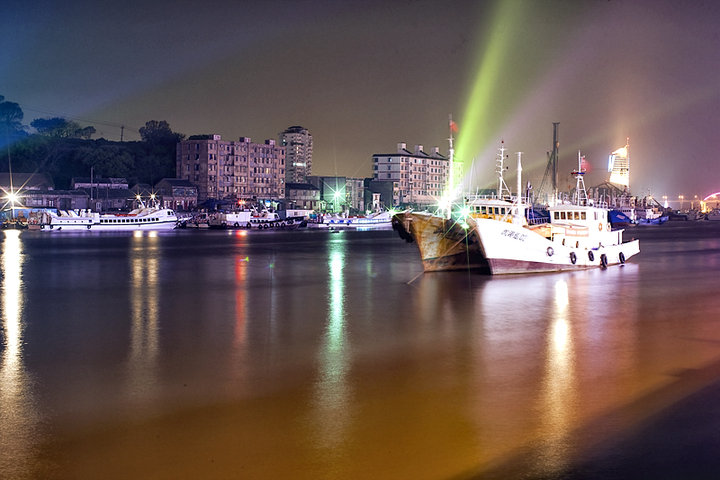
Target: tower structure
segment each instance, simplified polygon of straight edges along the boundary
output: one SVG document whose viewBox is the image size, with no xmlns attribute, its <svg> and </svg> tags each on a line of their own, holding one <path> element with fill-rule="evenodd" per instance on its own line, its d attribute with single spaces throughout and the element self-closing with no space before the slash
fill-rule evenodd
<svg viewBox="0 0 720 480">
<path fill-rule="evenodd" d="M 311 175 L 312 165 L 313 141 L 312 136 L 307 129 L 301 126 L 291 126 L 279 134 L 279 145 L 285 148 L 286 162 L 285 177 L 286 175 L 286 183 L 307 183 L 307 177 Z"/>
<path fill-rule="evenodd" d="M 614 184 L 624 186 L 629 190 L 629 137 L 626 141 L 626 145 L 616 150 L 609 155 L 608 170 L 611 173 L 609 181 Z"/>
</svg>

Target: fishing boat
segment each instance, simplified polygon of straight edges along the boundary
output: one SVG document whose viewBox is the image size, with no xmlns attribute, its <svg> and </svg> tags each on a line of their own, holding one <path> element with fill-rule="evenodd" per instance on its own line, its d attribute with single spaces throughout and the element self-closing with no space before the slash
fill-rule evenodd
<svg viewBox="0 0 720 480">
<path fill-rule="evenodd" d="M 68 231 L 122 231 L 145 230 L 171 230 L 177 226 L 178 218 L 173 210 L 159 207 L 153 198 L 150 205 L 146 205 L 138 195 L 138 207 L 127 213 L 100 213 L 87 210 L 61 210 L 56 213 L 46 211 L 44 220 L 40 225 L 40 230 L 49 232 Z"/>
<path fill-rule="evenodd" d="M 479 238 L 483 254 L 488 263 L 491 274 L 501 274 L 551 272 L 622 264 L 639 252 L 639 240 L 623 242 L 623 229 L 612 229 L 607 209 L 593 206 L 587 197 L 581 158 L 578 153 L 578 169 L 573 172 L 576 179 L 575 199 L 572 204 L 559 204 L 549 207 L 550 221 L 544 224 L 529 225 L 525 222 L 524 205 L 518 197 L 513 210 L 506 218 L 474 218 L 474 229 Z"/>
<path fill-rule="evenodd" d="M 450 199 L 453 193 L 452 174 L 449 174 L 445 191 L 447 201 L 435 212 L 405 210 L 392 215 L 391 226 L 402 239 L 410 243 L 417 243 L 424 271 L 429 272 L 461 270 L 488 270 L 488 264 L 481 251 L 479 239 L 476 232 L 470 228 L 471 219 L 464 218 L 459 210 L 453 211 L 453 203 Z M 452 172 L 454 159 L 453 138 L 453 123 L 450 117 L 449 156 L 449 171 Z"/>
<path fill-rule="evenodd" d="M 239 211 L 237 212 L 219 212 L 209 218 L 208 222 L 209 228 L 220 229 L 224 229 L 233 228 L 237 229 L 242 228 L 251 228 L 251 211 Z"/>
</svg>

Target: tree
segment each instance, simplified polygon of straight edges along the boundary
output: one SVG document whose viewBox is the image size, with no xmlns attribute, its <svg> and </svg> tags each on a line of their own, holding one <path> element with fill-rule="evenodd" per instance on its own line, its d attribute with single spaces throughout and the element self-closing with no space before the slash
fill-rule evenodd
<svg viewBox="0 0 720 480">
<path fill-rule="evenodd" d="M 24 133 L 24 128 L 21 122 L 24 116 L 24 114 L 18 103 L 5 101 L 4 96 L 0 95 L 0 135 L 10 137 L 14 137 Z"/>
<path fill-rule="evenodd" d="M 39 134 L 52 137 L 61 138 L 78 138 L 89 139 L 96 132 L 95 128 L 91 126 L 83 128 L 77 123 L 60 117 L 45 119 L 39 118 L 32 121 L 30 125 L 37 130 Z"/>
<path fill-rule="evenodd" d="M 143 141 L 151 145 L 170 145 L 174 146 L 185 137 L 183 134 L 173 132 L 170 127 L 167 121 L 160 121 L 153 120 L 146 122 L 145 126 L 140 128 L 139 132 Z"/>
</svg>

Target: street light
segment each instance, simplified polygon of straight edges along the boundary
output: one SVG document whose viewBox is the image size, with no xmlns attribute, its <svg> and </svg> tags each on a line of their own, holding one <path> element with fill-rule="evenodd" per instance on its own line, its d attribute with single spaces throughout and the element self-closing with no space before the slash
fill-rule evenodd
<svg viewBox="0 0 720 480">
<path fill-rule="evenodd" d="M 680 210 L 682 211 L 683 209 L 684 195 L 679 195 L 680 205 Z"/>
</svg>

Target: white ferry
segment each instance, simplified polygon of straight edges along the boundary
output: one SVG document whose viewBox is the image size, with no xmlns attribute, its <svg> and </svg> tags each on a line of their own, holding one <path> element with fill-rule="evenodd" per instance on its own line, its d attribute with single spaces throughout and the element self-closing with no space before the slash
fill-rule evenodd
<svg viewBox="0 0 720 480">
<path fill-rule="evenodd" d="M 49 232 L 66 231 L 121 231 L 144 230 L 171 230 L 177 226 L 178 218 L 174 211 L 170 209 L 160 208 L 156 206 L 147 206 L 138 198 L 140 206 L 128 213 L 104 214 L 87 210 L 76 210 L 60 211 L 56 214 L 47 211 L 45 220 L 40 226 L 40 230 Z"/>
<path fill-rule="evenodd" d="M 355 229 L 359 230 L 382 229 L 388 229 L 392 228 L 392 219 L 393 213 L 389 212 L 375 212 L 365 217 L 355 216 L 350 217 L 334 216 L 326 217 L 323 221 L 324 226 L 330 228 Z"/>
</svg>

